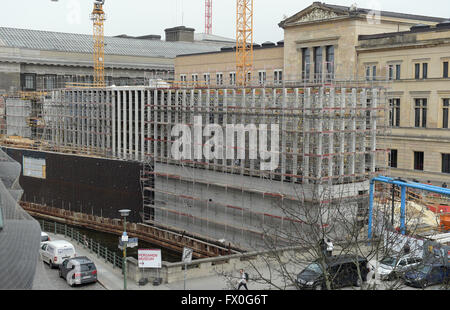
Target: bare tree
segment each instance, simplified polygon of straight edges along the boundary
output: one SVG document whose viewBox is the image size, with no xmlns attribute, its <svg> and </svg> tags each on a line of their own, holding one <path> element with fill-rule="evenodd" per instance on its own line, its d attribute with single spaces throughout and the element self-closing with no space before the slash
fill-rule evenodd
<svg viewBox="0 0 450 310">
<path fill-rule="evenodd" d="M 331 290 L 336 287 L 335 278 L 336 272 L 330 273 L 326 266 L 330 259 L 322 244 L 322 240 L 331 239 L 334 245 L 333 255 L 337 257 L 348 255 L 354 259 L 358 277 L 354 284 L 358 289 L 365 290 L 396 290 L 406 287 L 402 278 L 402 270 L 397 270 L 394 266 L 394 272 L 398 277 L 393 276 L 386 281 L 381 281 L 378 273 L 379 263 L 382 259 L 389 256 L 397 261 L 405 255 L 405 245 L 408 241 L 412 256 L 422 257 L 423 245 L 418 239 L 415 244 L 413 237 L 421 226 L 421 220 L 424 212 L 409 212 L 406 223 L 407 230 L 405 235 L 396 232 L 392 224 L 391 211 L 391 199 L 389 190 L 381 190 L 376 197 L 374 206 L 373 223 L 373 237 L 369 238 L 367 228 L 368 205 L 369 201 L 367 193 L 354 196 L 348 195 L 350 189 L 355 190 L 342 184 L 333 186 L 314 186 L 313 194 L 307 192 L 311 187 L 299 186 L 298 197 L 299 203 L 282 203 L 274 207 L 280 208 L 284 215 L 281 220 L 282 224 L 266 225 L 264 229 L 264 238 L 267 251 L 259 256 L 258 262 L 248 261 L 248 267 L 253 282 L 269 289 L 301 289 L 302 287 L 296 280 L 299 272 L 312 262 L 316 262 L 322 269 L 325 286 L 318 288 Z M 234 287 L 237 272 L 220 273 L 227 279 L 230 287 Z M 368 274 L 365 266 L 357 262 L 360 257 L 370 262 Z"/>
</svg>

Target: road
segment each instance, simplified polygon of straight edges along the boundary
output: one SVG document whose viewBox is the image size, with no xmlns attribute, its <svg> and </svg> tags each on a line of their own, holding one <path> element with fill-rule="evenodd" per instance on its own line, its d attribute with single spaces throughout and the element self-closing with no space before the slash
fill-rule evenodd
<svg viewBox="0 0 450 310">
<path fill-rule="evenodd" d="M 35 277 L 33 284 L 33 290 L 105 290 L 105 288 L 97 282 L 80 286 L 70 287 L 65 280 L 59 277 L 58 269 L 50 269 L 48 264 L 43 263 L 39 256 L 38 264 L 37 262 Z"/>
</svg>

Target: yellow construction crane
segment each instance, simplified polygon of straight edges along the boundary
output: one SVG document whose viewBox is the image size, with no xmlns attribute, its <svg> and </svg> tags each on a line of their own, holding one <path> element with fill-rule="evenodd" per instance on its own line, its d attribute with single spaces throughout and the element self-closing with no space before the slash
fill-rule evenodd
<svg viewBox="0 0 450 310">
<path fill-rule="evenodd" d="M 253 63 L 253 0 L 237 0 L 236 34 L 236 85 L 241 86 L 245 86 L 250 82 Z"/>
<path fill-rule="evenodd" d="M 94 62 L 94 87 L 105 87 L 104 62 L 104 48 L 105 44 L 104 39 L 104 22 L 106 18 L 105 12 L 103 10 L 103 6 L 106 0 L 94 0 L 94 7 L 93 11 L 91 15 L 91 19 L 93 22 L 93 28 L 94 48 L 93 52 Z"/>
</svg>

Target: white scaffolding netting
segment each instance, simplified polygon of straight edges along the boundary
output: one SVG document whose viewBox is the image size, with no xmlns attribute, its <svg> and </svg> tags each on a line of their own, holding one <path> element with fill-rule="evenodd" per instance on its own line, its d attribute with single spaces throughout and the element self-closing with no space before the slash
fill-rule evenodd
<svg viewBox="0 0 450 310">
<path fill-rule="evenodd" d="M 21 170 L 21 165 L 9 157 L 9 156 L 0 149 L 0 205 L 3 218 L 3 228 L 0 232 L 0 289 L 31 289 L 33 285 L 33 281 L 38 260 L 40 240 L 40 224 L 22 209 L 18 202 L 23 194 L 23 191 L 19 184 L 19 178 Z"/>
</svg>

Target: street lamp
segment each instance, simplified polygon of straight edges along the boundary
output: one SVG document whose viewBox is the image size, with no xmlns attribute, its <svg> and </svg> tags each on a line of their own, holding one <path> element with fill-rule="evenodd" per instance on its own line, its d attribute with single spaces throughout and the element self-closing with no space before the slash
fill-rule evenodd
<svg viewBox="0 0 450 310">
<path fill-rule="evenodd" d="M 127 290 L 127 273 L 126 256 L 126 252 L 128 237 L 126 231 L 126 217 L 130 215 L 131 210 L 125 209 L 121 209 L 123 210 L 119 210 L 120 214 L 124 219 L 123 224 L 124 222 L 124 231 L 122 236 L 123 252 L 123 262 L 122 267 L 123 265 L 124 283 L 124 290 Z"/>
</svg>

